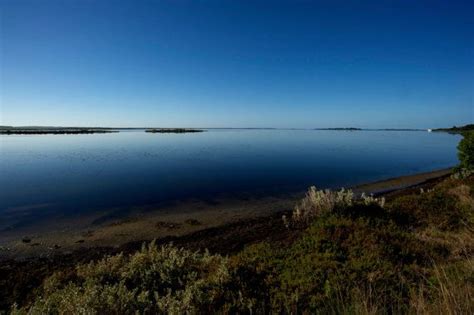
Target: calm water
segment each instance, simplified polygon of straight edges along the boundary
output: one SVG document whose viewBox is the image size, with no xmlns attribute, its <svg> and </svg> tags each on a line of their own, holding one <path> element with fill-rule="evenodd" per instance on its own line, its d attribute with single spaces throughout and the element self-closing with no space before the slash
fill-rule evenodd
<svg viewBox="0 0 474 315">
<path fill-rule="evenodd" d="M 142 131 L 128 131 L 111 134 L 77 135 L 0 136 L 0 222 L 12 219 L 19 213 L 35 216 L 46 216 L 52 213 L 76 213 L 115 206 L 142 205 L 173 199 L 192 198 L 209 198 L 221 194 L 269 194 L 302 190 L 308 186 L 329 187 L 349 186 L 354 184 L 449 167 L 457 164 L 456 145 L 461 137 L 444 133 L 377 131 L 359 131 L 247 130 L 211 130 L 203 133 L 175 134 L 148 134 Z"/>
</svg>

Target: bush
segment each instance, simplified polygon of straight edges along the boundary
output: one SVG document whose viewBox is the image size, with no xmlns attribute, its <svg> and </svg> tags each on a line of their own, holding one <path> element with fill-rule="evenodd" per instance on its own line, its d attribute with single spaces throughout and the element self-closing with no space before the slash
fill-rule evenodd
<svg viewBox="0 0 474 315">
<path fill-rule="evenodd" d="M 390 202 L 386 208 L 392 218 L 399 226 L 412 229 L 432 227 L 444 231 L 453 231 L 472 223 L 474 199 L 471 195 L 471 187 L 462 183 L 462 181 L 450 180 L 449 185 L 439 186 L 435 189 L 418 195 L 416 194 L 402 196 Z M 471 183 L 466 179 L 467 184 Z"/>
<path fill-rule="evenodd" d="M 471 132 L 466 132 L 463 134 L 463 138 L 460 142 L 458 146 L 458 155 L 460 162 L 460 168 L 470 170 L 474 170 L 474 131 L 469 131 Z"/>
<path fill-rule="evenodd" d="M 242 269 L 246 270 L 242 273 L 254 279 L 259 279 L 258 286 L 261 291 L 266 291 L 268 295 L 258 299 L 260 308 L 268 310 L 272 313 L 298 313 L 298 310 L 305 310 L 311 313 L 331 313 L 332 308 L 341 309 L 351 309 L 351 303 L 358 301 L 354 296 L 361 287 L 372 292 L 372 303 L 379 302 L 379 307 L 387 311 L 394 311 L 408 303 L 411 288 L 428 276 L 424 268 L 430 266 L 432 257 L 438 257 L 437 249 L 405 232 L 389 221 L 378 221 L 378 226 L 374 226 L 374 222 L 364 218 L 355 219 L 328 214 L 318 217 L 296 242 L 285 248 L 267 243 L 262 243 L 250 246 L 232 259 Z"/>
<path fill-rule="evenodd" d="M 359 199 L 355 199 L 352 190 L 345 190 L 343 187 L 340 191 L 322 190 L 317 190 L 315 186 L 310 187 L 305 196 L 295 207 L 292 218 L 292 223 L 295 225 L 305 226 L 315 218 L 330 213 L 341 213 L 355 205 L 362 205 L 370 207 L 376 205 L 383 208 L 385 201 L 384 197 L 379 199 L 372 196 L 367 196 L 364 192 Z M 285 226 L 290 224 L 285 222 Z M 286 217 L 283 220 L 286 221 Z"/>
<path fill-rule="evenodd" d="M 327 213 L 329 213 L 337 208 L 343 208 L 352 205 L 353 194 L 351 190 L 347 191 L 343 189 L 337 192 L 335 192 L 328 190 L 317 190 L 315 186 L 310 187 L 305 196 L 298 205 L 294 208 L 292 220 L 296 223 L 307 223 L 317 216 Z"/>
<path fill-rule="evenodd" d="M 208 253 L 193 252 L 171 246 L 156 247 L 153 242 L 133 255 L 125 256 L 121 254 L 105 258 L 99 261 L 77 266 L 75 278 L 65 278 L 60 274 L 56 274 L 46 280 L 43 296 L 39 297 L 29 309 L 29 313 L 40 314 L 53 313 L 66 314 L 135 313 L 167 313 L 176 314 L 204 312 L 211 307 L 216 308 L 223 306 L 231 278 L 227 267 L 228 259 L 219 255 L 212 255 Z M 12 313 L 21 313 L 26 310 L 16 310 Z"/>
</svg>

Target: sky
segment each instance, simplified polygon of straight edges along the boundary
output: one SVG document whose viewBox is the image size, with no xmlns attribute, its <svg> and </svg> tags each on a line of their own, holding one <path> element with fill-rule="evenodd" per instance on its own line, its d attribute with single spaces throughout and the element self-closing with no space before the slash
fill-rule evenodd
<svg viewBox="0 0 474 315">
<path fill-rule="evenodd" d="M 450 127 L 474 122 L 474 1 L 225 1 L 17 0 L 0 0 L 0 125 L 95 126 L 124 127 L 259 127 L 304 128 L 325 127 L 412 128 Z"/>
</svg>

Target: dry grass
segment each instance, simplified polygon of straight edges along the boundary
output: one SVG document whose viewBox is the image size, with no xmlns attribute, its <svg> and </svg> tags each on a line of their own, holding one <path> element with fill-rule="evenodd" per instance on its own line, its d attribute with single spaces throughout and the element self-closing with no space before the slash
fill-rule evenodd
<svg viewBox="0 0 474 315">
<path fill-rule="evenodd" d="M 339 210 L 343 210 L 357 203 L 367 206 L 375 204 L 383 208 L 385 204 L 385 198 L 376 198 L 371 195 L 367 195 L 363 192 L 358 200 L 352 190 L 345 190 L 343 187 L 340 191 L 322 190 L 317 190 L 315 186 L 311 186 L 308 190 L 305 196 L 295 207 L 293 212 L 292 221 L 293 225 L 305 225 L 312 221 L 316 217 Z M 283 218 L 285 225 L 289 225 L 286 217 Z"/>
<path fill-rule="evenodd" d="M 472 314 L 474 307 L 474 262 L 471 258 L 462 262 L 455 268 L 443 267 L 436 265 L 434 267 L 434 276 L 431 287 L 420 286 L 413 295 L 410 301 L 410 308 L 414 314 L 446 314 L 450 315 L 461 314 Z M 430 295 L 426 294 L 430 291 Z"/>
<path fill-rule="evenodd" d="M 474 201 L 471 195 L 471 190 L 469 186 L 463 184 L 449 189 L 448 193 L 455 196 L 459 199 L 459 202 L 463 205 L 470 207 L 474 207 Z"/>
<path fill-rule="evenodd" d="M 313 218 L 332 211 L 337 207 L 346 207 L 352 205 L 353 197 L 353 192 L 350 190 L 346 190 L 342 189 L 336 192 L 329 190 L 317 190 L 315 186 L 311 186 L 304 197 L 299 204 L 296 205 L 294 210 L 292 220 L 298 223 L 311 221 Z"/>
</svg>

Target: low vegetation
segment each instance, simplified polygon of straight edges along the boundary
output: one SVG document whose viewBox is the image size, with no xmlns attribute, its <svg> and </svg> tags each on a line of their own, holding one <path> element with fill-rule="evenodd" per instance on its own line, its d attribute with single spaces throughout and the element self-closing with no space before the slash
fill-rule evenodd
<svg viewBox="0 0 474 315">
<path fill-rule="evenodd" d="M 344 188 L 339 191 L 323 190 L 318 190 L 313 186 L 309 188 L 309 189 L 304 198 L 296 205 L 290 222 L 286 216 L 283 217 L 284 224 L 289 227 L 290 225 L 297 226 L 305 225 L 317 218 L 329 213 L 337 213 L 345 211 L 349 208 L 358 205 L 369 206 L 378 205 L 382 208 L 385 204 L 385 197 L 375 198 L 372 196 L 368 196 L 364 193 L 357 199 L 352 191 L 353 190 L 345 190 Z"/>
<path fill-rule="evenodd" d="M 460 142 L 458 146 L 458 157 L 460 161 L 459 169 L 464 169 L 470 171 L 474 171 L 474 131 L 473 131 L 463 133 L 463 138 Z"/>
</svg>

